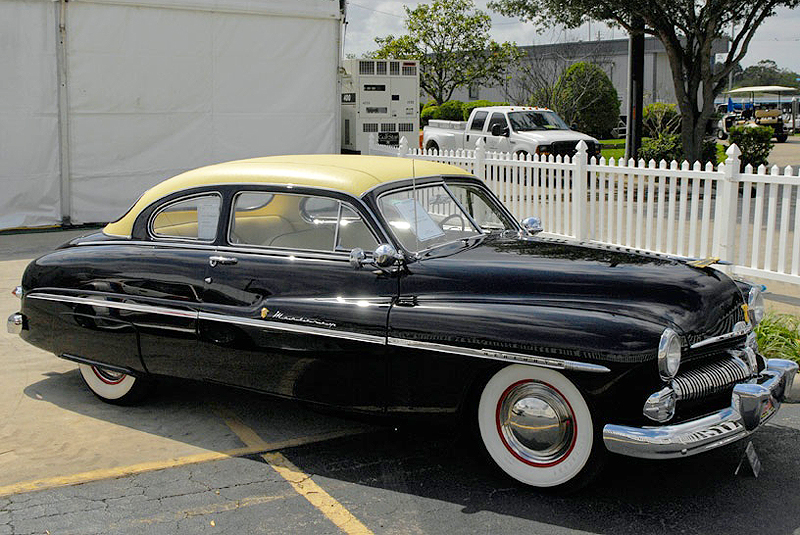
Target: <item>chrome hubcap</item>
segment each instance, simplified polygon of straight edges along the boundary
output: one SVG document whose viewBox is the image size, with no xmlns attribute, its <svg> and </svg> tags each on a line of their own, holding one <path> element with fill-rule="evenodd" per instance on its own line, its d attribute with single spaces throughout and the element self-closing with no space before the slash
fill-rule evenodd
<svg viewBox="0 0 800 535">
<path fill-rule="evenodd" d="M 574 415 L 566 399 L 555 389 L 544 383 L 531 381 L 524 381 L 511 386 L 498 401 L 497 420 L 498 428 L 504 443 L 511 453 L 525 462 L 538 465 L 545 464 L 549 465 L 556 464 L 565 458 L 572 449 L 576 432 Z"/>
<path fill-rule="evenodd" d="M 95 374 L 103 381 L 109 384 L 115 384 L 121 382 L 125 378 L 126 374 L 119 372 L 113 371 L 105 368 L 94 366 L 92 368 Z"/>
</svg>

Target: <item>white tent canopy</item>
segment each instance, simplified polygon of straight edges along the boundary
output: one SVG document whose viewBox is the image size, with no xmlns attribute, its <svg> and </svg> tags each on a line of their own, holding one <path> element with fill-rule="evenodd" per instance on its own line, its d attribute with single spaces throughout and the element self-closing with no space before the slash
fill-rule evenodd
<svg viewBox="0 0 800 535">
<path fill-rule="evenodd" d="M 114 220 L 148 187 L 185 170 L 220 161 L 272 154 L 337 152 L 339 132 L 337 86 L 341 17 L 337 0 L 97 0 L 7 0 L 0 3 L 0 32 L 5 46 L 0 61 L 0 183 L 5 194 L 0 202 L 0 228 L 57 224 L 67 217 L 73 224 Z M 63 21 L 65 32 L 60 35 L 57 21 Z"/>
</svg>

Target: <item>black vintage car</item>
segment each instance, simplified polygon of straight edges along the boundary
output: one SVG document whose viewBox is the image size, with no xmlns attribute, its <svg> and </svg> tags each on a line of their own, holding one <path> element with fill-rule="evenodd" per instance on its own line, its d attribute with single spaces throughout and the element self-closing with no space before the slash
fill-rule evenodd
<svg viewBox="0 0 800 535">
<path fill-rule="evenodd" d="M 139 399 L 154 376 L 171 376 L 223 383 L 353 411 L 399 416 L 462 415 L 475 424 L 490 456 L 510 476 L 533 486 L 575 485 L 594 475 L 607 451 L 638 457 L 665 458 L 697 454 L 747 436 L 775 413 L 798 368 L 795 363 L 761 358 L 752 329 L 764 312 L 759 288 L 735 281 L 705 263 L 592 244 L 537 237 L 534 220 L 520 226 L 483 183 L 456 167 L 406 159 L 357 156 L 298 156 L 264 158 L 225 163 L 187 172 L 152 188 L 120 219 L 96 234 L 77 239 L 29 264 L 20 287 L 21 311 L 9 318 L 9 329 L 34 345 L 78 363 L 89 389 L 106 401 L 124 403 Z"/>
</svg>

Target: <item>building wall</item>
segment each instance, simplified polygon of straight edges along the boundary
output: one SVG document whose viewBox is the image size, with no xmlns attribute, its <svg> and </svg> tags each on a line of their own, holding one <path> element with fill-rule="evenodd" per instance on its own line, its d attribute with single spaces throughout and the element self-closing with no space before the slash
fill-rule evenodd
<svg viewBox="0 0 800 535">
<path fill-rule="evenodd" d="M 525 46 L 519 47 L 523 53 L 522 66 L 509 73 L 510 80 L 501 86 L 491 87 L 481 86 L 472 90 L 473 99 L 466 88 L 457 90 L 452 99 L 467 101 L 482 99 L 497 101 L 507 101 L 512 104 L 523 105 L 529 104 L 525 99 L 521 100 L 519 96 L 525 92 L 520 89 L 520 80 L 526 76 L 525 71 L 535 68 L 542 68 L 548 71 L 553 84 L 557 78 L 558 66 L 566 67 L 581 60 L 598 64 L 609 76 L 621 102 L 620 110 L 623 115 L 627 107 L 628 65 L 628 39 L 610 40 Z M 645 37 L 644 90 L 644 105 L 654 102 L 676 102 L 671 70 L 668 58 L 661 42 L 653 37 Z M 727 50 L 727 42 L 722 40 L 714 45 L 714 52 L 723 52 Z"/>
</svg>

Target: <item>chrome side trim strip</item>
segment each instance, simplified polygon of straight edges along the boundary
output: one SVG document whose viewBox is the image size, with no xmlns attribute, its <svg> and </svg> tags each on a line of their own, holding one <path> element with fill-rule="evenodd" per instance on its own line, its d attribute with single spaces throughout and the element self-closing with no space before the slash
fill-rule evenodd
<svg viewBox="0 0 800 535">
<path fill-rule="evenodd" d="M 749 334 L 753 329 L 752 324 L 744 324 L 744 322 L 739 322 L 744 326 L 740 327 L 738 322 L 733 331 L 705 339 L 690 346 L 690 349 L 697 349 L 736 337 Z"/>
<path fill-rule="evenodd" d="M 199 319 L 203 320 L 220 322 L 288 332 L 307 334 L 330 337 L 376 344 L 385 345 L 386 341 L 385 337 L 346 331 L 339 331 L 317 327 L 272 321 L 264 319 L 255 319 L 204 312 L 199 312 Z"/>
<path fill-rule="evenodd" d="M 118 309 L 123 310 L 188 318 L 197 318 L 197 311 L 181 310 L 173 308 L 115 301 L 109 301 L 87 297 L 42 293 L 31 293 L 25 296 L 26 299 L 36 299 L 50 301 L 80 304 Z"/>
<path fill-rule="evenodd" d="M 545 357 L 487 349 L 477 349 L 420 341 L 389 337 L 388 344 L 396 346 L 434 351 L 479 358 L 489 359 L 507 362 L 512 362 L 560 370 L 579 371 L 597 373 L 608 373 L 610 369 L 602 365 Z"/>
</svg>

